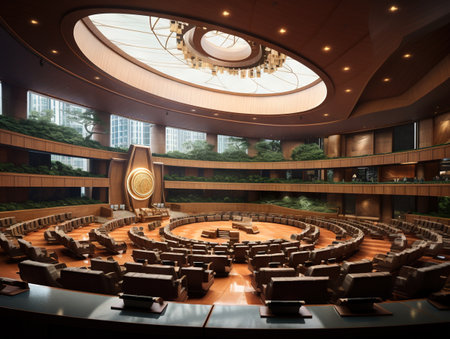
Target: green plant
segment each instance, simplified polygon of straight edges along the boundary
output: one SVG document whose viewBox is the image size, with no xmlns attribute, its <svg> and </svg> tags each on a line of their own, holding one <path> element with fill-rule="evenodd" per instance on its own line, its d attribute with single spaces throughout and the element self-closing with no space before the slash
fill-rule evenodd
<svg viewBox="0 0 450 339">
<path fill-rule="evenodd" d="M 311 160 L 324 159 L 325 155 L 323 151 L 319 146 L 318 144 L 313 143 L 311 144 L 303 144 L 296 147 L 294 149 L 292 152 L 291 157 L 292 159 L 297 161 L 304 160 Z"/>
<path fill-rule="evenodd" d="M 0 115 L 0 129 L 4 129 L 19 133 L 44 139 L 81 146 L 112 151 L 121 152 L 127 151 L 120 148 L 105 147 L 98 142 L 93 140 L 87 140 L 76 130 L 70 127 L 57 125 L 48 121 L 42 119 L 38 120 L 34 119 L 17 119 L 7 116 Z"/>
</svg>

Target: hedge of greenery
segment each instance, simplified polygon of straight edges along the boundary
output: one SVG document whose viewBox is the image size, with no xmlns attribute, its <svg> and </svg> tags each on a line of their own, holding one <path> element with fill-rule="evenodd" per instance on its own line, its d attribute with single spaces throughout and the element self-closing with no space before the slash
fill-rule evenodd
<svg viewBox="0 0 450 339">
<path fill-rule="evenodd" d="M 0 115 L 0 129 L 4 129 L 23 134 L 44 139 L 81 146 L 119 152 L 125 152 L 128 151 L 120 148 L 105 147 L 96 141 L 84 138 L 78 131 L 70 127 L 57 125 L 53 123 L 44 120 L 26 119 L 16 119 L 12 117 Z"/>
<path fill-rule="evenodd" d="M 11 163 L 0 163 L 0 172 L 18 173 L 39 174 L 47 175 L 66 176 L 91 177 L 105 177 L 105 175 L 96 174 L 81 170 L 82 169 L 75 169 L 58 161 L 51 163 L 51 166 L 42 165 L 34 167 L 26 164 L 18 165 Z"/>
<path fill-rule="evenodd" d="M 402 181 L 404 180 L 384 182 L 374 181 L 338 181 L 338 182 L 318 180 L 307 181 L 296 178 L 291 179 L 279 178 L 271 178 L 258 175 L 241 176 L 231 175 L 215 175 L 211 177 L 183 176 L 174 174 L 170 175 L 165 175 L 163 180 L 172 181 L 208 182 L 219 182 L 242 183 L 275 183 L 298 184 L 419 184 L 423 183 L 428 184 L 435 184 L 450 183 L 447 181 L 442 180 L 424 181 Z"/>
<path fill-rule="evenodd" d="M 412 212 L 412 214 L 424 215 L 428 215 L 436 217 L 446 218 L 450 218 L 450 197 L 446 196 L 448 197 L 439 197 L 438 200 L 438 207 L 437 211 L 428 213 L 426 214 L 416 212 Z"/>
<path fill-rule="evenodd" d="M 293 197 L 286 196 L 281 199 L 270 199 L 255 201 L 250 203 L 263 204 L 270 204 L 294 209 L 328 213 L 334 213 L 337 211 L 326 204 L 326 203 L 319 200 L 312 199 L 305 196 Z M 212 196 L 205 196 L 195 192 L 190 191 L 186 192 L 176 191 L 170 193 L 167 199 L 167 202 L 176 203 L 206 203 L 210 202 L 229 203 L 244 203 L 248 202 L 244 198 L 240 197 L 221 196 L 219 193 Z"/>
<path fill-rule="evenodd" d="M 275 199 L 261 200 L 257 203 L 264 204 L 269 204 L 295 209 L 327 213 L 334 213 L 337 211 L 326 204 L 328 203 L 322 201 L 309 198 L 305 196 L 293 197 L 286 196 L 281 199 Z"/>
<path fill-rule="evenodd" d="M 260 140 L 255 146 L 257 152 L 256 156 L 252 157 L 248 155 L 245 147 L 232 147 L 221 153 L 214 152 L 214 146 L 204 141 L 198 141 L 187 143 L 188 152 L 173 151 L 163 154 L 154 154 L 155 156 L 182 159 L 198 160 L 217 161 L 254 162 L 269 162 L 286 161 L 281 150 L 281 145 L 279 141 L 274 141 Z M 317 144 L 307 144 L 307 145 L 296 149 L 296 157 L 301 157 L 301 160 L 307 160 L 322 159 L 326 157 Z"/>
<path fill-rule="evenodd" d="M 9 211 L 16 210 L 33 209 L 46 208 L 64 206 L 82 205 L 91 204 L 102 204 L 103 202 L 97 200 L 91 199 L 84 197 L 78 198 L 69 198 L 61 200 L 53 201 L 28 201 L 20 203 L 12 202 L 4 203 L 0 203 L 0 211 Z"/>
</svg>

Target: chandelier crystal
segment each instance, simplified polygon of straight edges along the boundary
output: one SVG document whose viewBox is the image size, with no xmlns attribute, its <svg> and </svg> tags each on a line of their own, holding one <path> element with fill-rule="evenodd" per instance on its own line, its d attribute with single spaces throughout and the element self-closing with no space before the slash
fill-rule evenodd
<svg viewBox="0 0 450 339">
<path fill-rule="evenodd" d="M 189 24 L 173 20 L 170 21 L 170 32 L 176 34 L 177 49 L 181 51 L 188 66 L 195 69 L 210 69 L 212 75 L 226 72 L 231 75 L 243 78 L 259 78 L 263 72 L 270 74 L 282 67 L 286 59 L 286 55 L 274 49 L 256 43 L 252 41 L 246 41 L 238 37 L 218 31 L 211 31 L 204 27 L 189 27 Z M 201 45 L 206 43 L 208 32 L 212 32 L 217 36 L 223 34 L 224 40 L 228 39 L 232 41 L 231 47 L 235 47 L 238 40 L 243 41 L 249 45 L 250 52 L 250 56 L 243 55 L 242 60 L 236 60 L 236 53 L 227 60 L 227 52 L 225 52 L 228 47 L 219 46 L 216 48 L 218 52 L 225 51 L 219 55 L 211 51 L 215 49 L 208 49 L 208 53 Z M 207 45 L 203 47 L 210 46 L 209 42 Z"/>
</svg>

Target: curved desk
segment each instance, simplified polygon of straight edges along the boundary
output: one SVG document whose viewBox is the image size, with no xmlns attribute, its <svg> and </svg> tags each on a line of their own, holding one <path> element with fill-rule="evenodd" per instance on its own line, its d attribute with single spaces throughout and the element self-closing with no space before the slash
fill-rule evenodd
<svg viewBox="0 0 450 339">
<path fill-rule="evenodd" d="M 450 328 L 450 310 L 439 310 L 424 299 L 381 303 L 382 307 L 391 312 L 392 315 L 376 316 L 340 317 L 332 305 L 306 305 L 313 318 L 270 317 L 261 319 L 258 306 L 246 305 L 204 305 L 169 302 L 167 308 L 160 314 L 154 314 L 141 311 L 121 310 L 110 309 L 120 299 L 115 296 L 100 295 L 29 284 L 31 290 L 14 296 L 0 295 L 0 314 L 2 321 L 2 332 L 7 334 L 9 329 L 24 338 L 28 335 L 32 338 L 52 338 L 104 336 L 118 337 L 118 335 L 143 334 L 161 337 L 194 338 L 224 338 L 275 337 L 315 338 L 324 336 L 335 338 L 347 338 L 351 335 L 362 335 L 372 337 L 395 334 L 404 336 L 411 335 L 415 337 L 419 334 L 428 336 L 437 332 L 444 336 Z"/>
</svg>

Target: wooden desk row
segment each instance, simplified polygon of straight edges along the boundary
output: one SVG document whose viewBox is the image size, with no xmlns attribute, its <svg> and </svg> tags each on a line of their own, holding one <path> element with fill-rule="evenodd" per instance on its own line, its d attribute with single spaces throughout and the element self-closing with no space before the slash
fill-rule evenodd
<svg viewBox="0 0 450 339">
<path fill-rule="evenodd" d="M 301 338 L 329 336 L 336 338 L 359 334 L 367 337 L 397 333 L 405 336 L 420 333 L 426 334 L 433 330 L 444 332 L 450 328 L 450 310 L 439 310 L 424 299 L 382 303 L 383 307 L 393 315 L 378 316 L 341 317 L 332 305 L 306 306 L 312 315 L 312 318 L 268 317 L 261 317 L 258 305 L 206 305 L 169 302 L 167 308 L 160 314 L 156 314 L 131 310 L 115 310 L 110 308 L 118 302 L 118 297 L 86 293 L 30 284 L 30 290 L 15 296 L 0 295 L 0 314 L 2 318 L 2 330 L 7 334 L 9 329 L 20 336 L 33 335 L 33 337 L 62 338 L 67 334 L 86 337 L 97 335 L 143 334 L 170 337 L 194 337 L 198 338 L 221 337 L 248 338 L 249 336 L 268 337 L 272 336 Z"/>
</svg>

